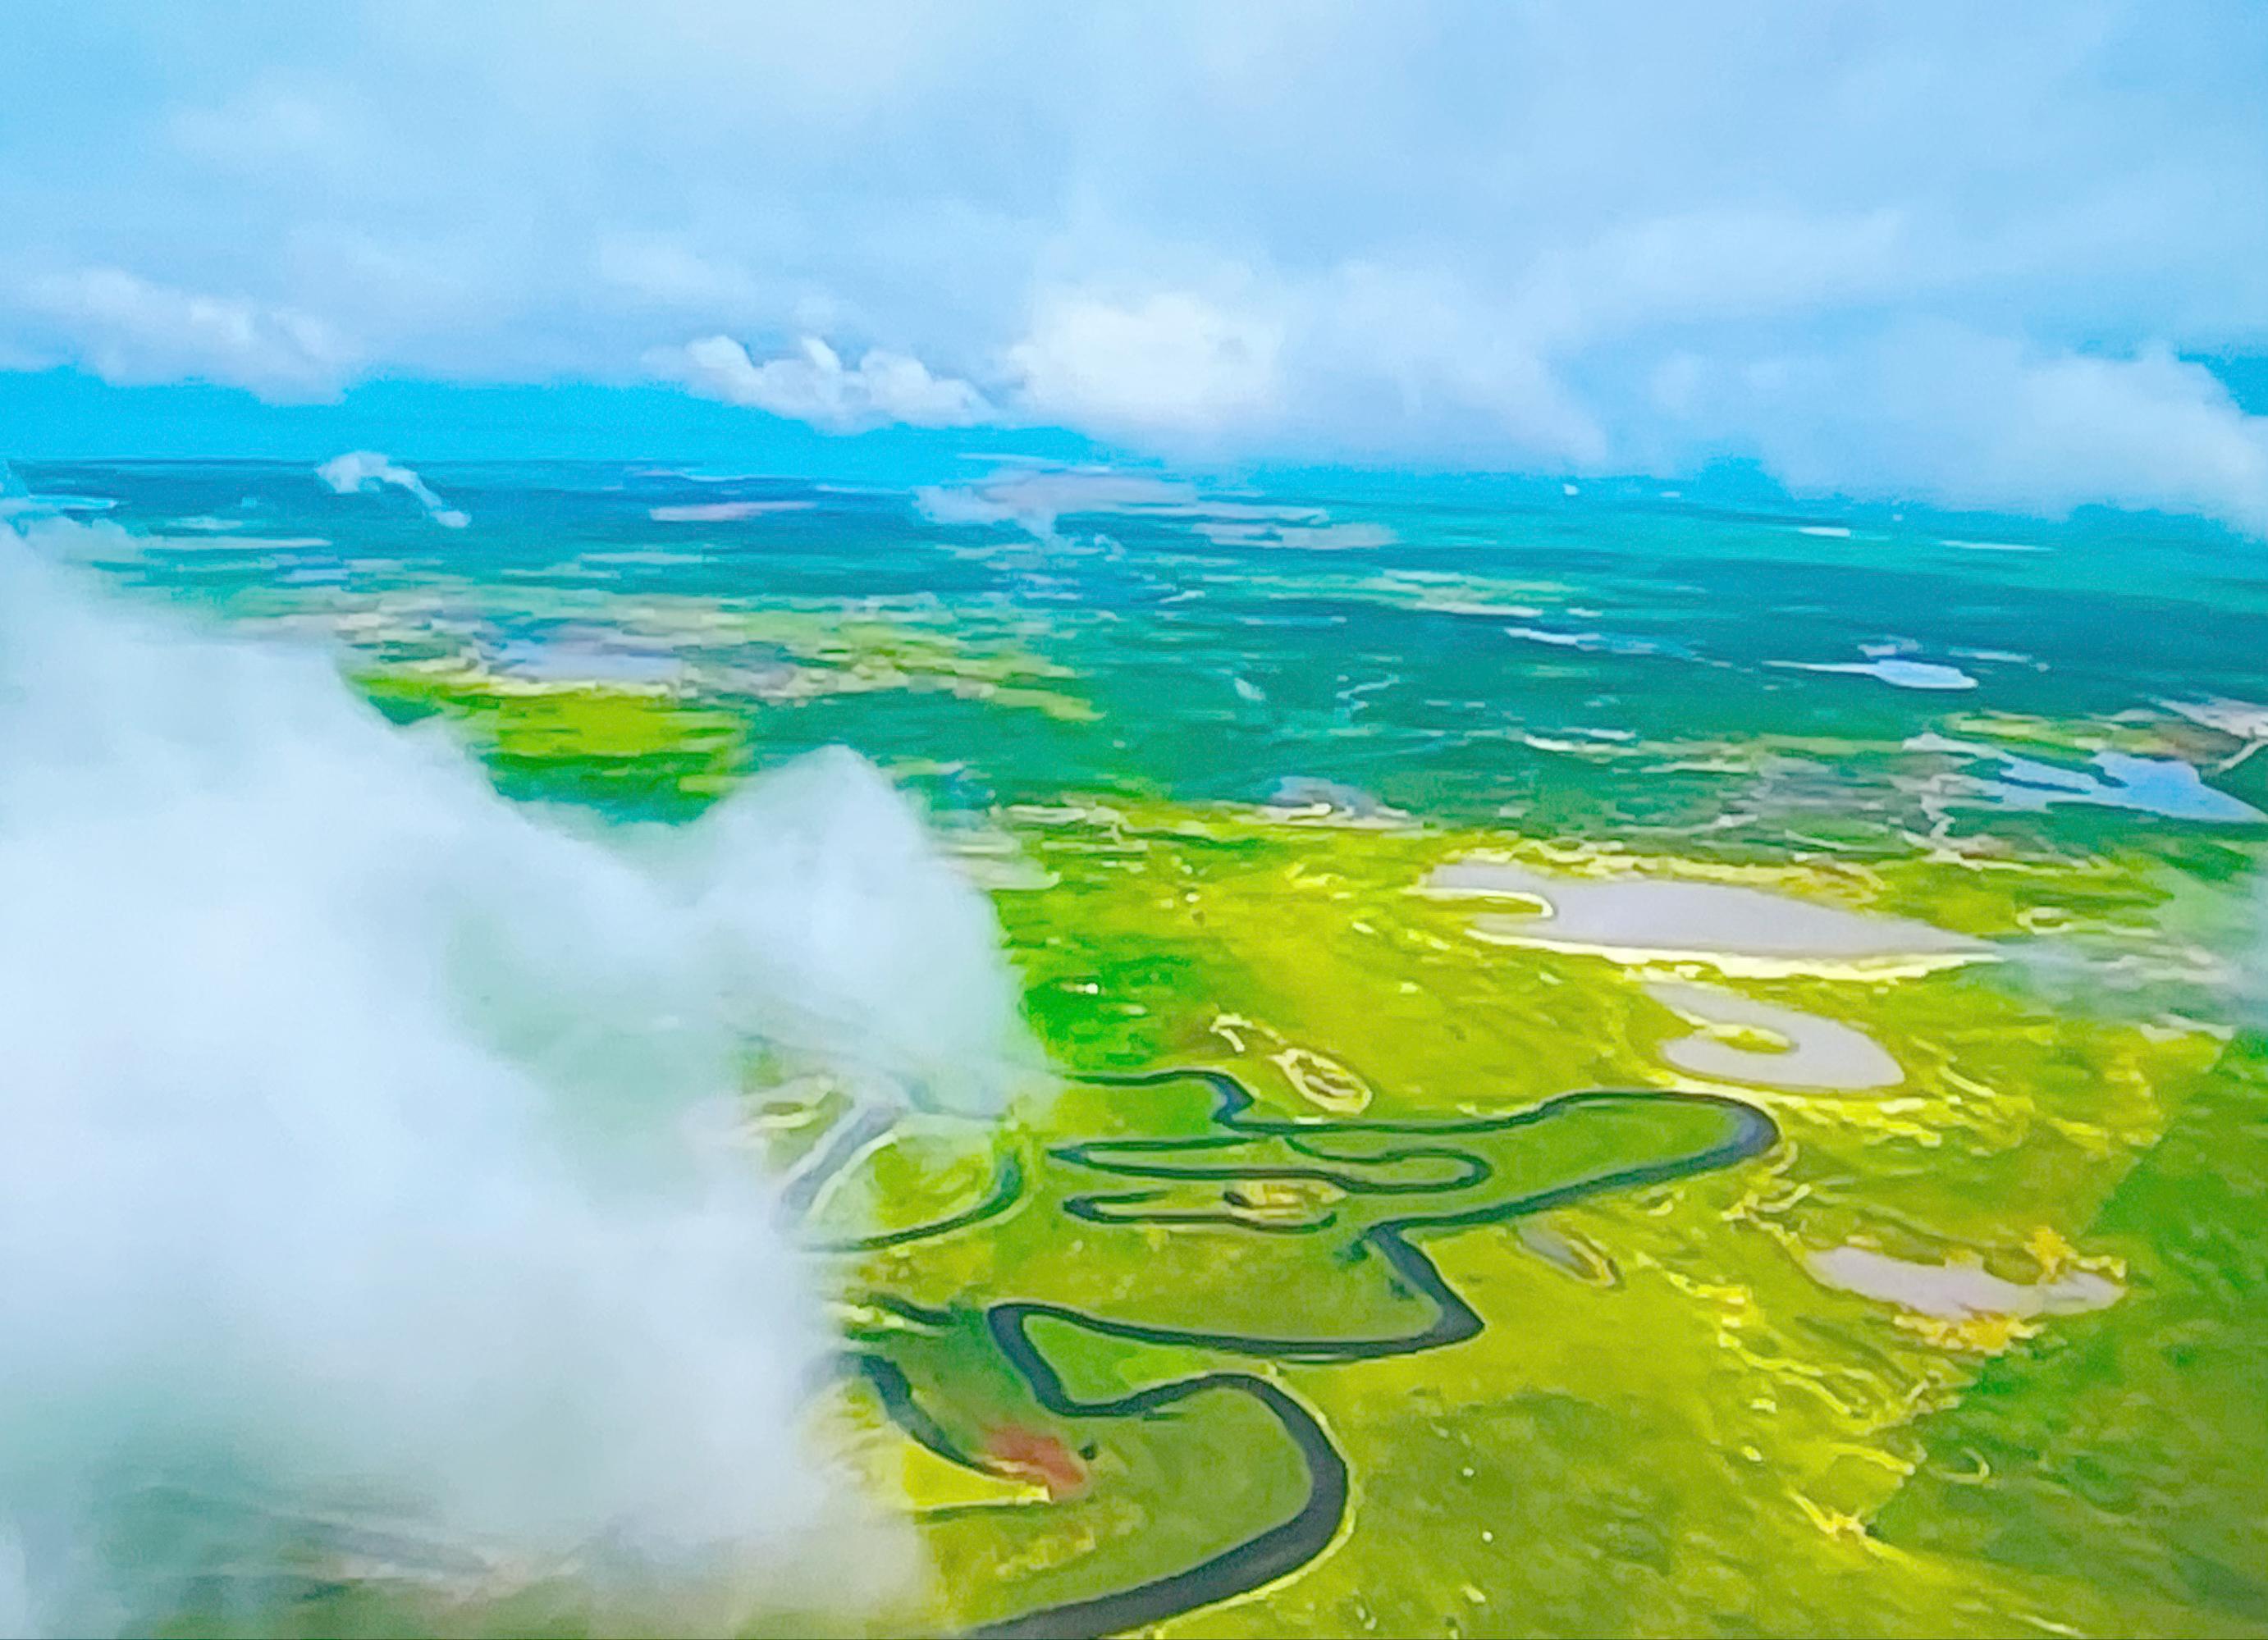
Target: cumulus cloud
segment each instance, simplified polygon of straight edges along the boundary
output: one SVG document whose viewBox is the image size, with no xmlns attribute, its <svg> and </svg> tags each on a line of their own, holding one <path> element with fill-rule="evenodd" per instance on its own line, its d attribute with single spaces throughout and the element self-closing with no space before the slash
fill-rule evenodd
<svg viewBox="0 0 2268 1640">
<path fill-rule="evenodd" d="M 1049 291 L 1036 306 L 1027 335 L 1006 355 L 1019 408 L 1027 418 L 1130 438 L 1163 449 L 1251 455 L 1285 451 L 1370 460 L 1418 458 L 1595 467 L 1610 449 L 1600 423 L 1561 380 L 1546 347 L 1558 317 L 1528 312 L 1510 295 L 1489 293 L 1443 275 L 1357 261 L 1294 278 L 1247 268 L 1232 271 L 1240 292 L 1233 301 L 1169 289 L 1130 297 L 1084 288 Z"/>
<path fill-rule="evenodd" d="M 230 1627 L 271 1628 L 258 1602 L 371 1562 L 446 1600 L 477 1600 L 542 1582 L 598 1630 L 739 1633 L 755 1611 L 871 1604 L 908 1572 L 910 1546 L 871 1522 L 807 1439 L 806 1398 L 831 1345 L 819 1298 L 782 1232 L 779 1200 L 733 1136 L 747 1050 L 761 1043 L 833 1073 L 871 1115 L 922 1103 L 987 1114 L 1035 1063 L 991 911 L 880 772 L 842 750 L 784 766 L 685 829 L 614 847 L 504 801 L 453 744 L 389 726 L 313 656 L 232 640 L 129 609 L 57 570 L 85 525 L 0 523 L 0 1274 L 11 1306 L 0 1360 L 0 1632 L 151 1632 L 193 1587 L 227 1592 Z"/>
<path fill-rule="evenodd" d="M 289 1555 L 292 1515 L 320 1519 L 358 1495 L 474 1554 L 495 1545 L 555 1564 L 618 1526 L 659 1547 L 793 1538 L 799 1513 L 824 1503 L 792 1446 L 797 1383 L 821 1338 L 759 1194 L 718 1184 L 608 1190 L 579 1145 L 578 1102 L 607 1098 L 599 1066 L 654 1038 L 656 1093 L 688 1062 L 644 1013 L 660 998 L 623 965 L 633 951 L 659 954 L 662 908 L 618 868 L 494 807 L 472 772 L 401 743 L 304 669 L 198 643 L 147 638 L 49 592 L 15 547 L 7 563 L 5 734 L 12 784 L 0 865 L 15 910 L 0 945 L 6 1021 L 5 1273 L 17 1315 L 0 1355 L 15 1392 L 43 1410 L 0 1433 L 0 1492 L 23 1571 L 11 1630 L 128 1631 L 162 1617 L 182 1577 Z M 196 1499 L 197 1543 L 180 1566 L 107 1559 L 136 1491 Z M 551 1047 L 505 1016 L 484 1019 L 464 964 L 476 946 L 504 1009 L 553 1011 Z M 633 1128 L 668 1120 L 660 1099 Z"/>
<path fill-rule="evenodd" d="M 967 427 L 993 419 L 994 412 L 982 393 L 964 379 L 934 375 L 917 358 L 880 349 L 868 349 L 851 368 L 823 340 L 806 336 L 795 353 L 757 363 L 740 342 L 718 335 L 651 356 L 650 364 L 698 393 L 842 433 L 895 423 L 924 427 Z"/>
<path fill-rule="evenodd" d="M 246 387 L 268 397 L 298 400 L 334 393 L 355 359 L 351 349 L 330 323 L 292 307 L 265 305 L 245 298 L 213 296 L 159 283 L 116 268 L 98 267 L 35 277 L 24 289 L 24 305 L 57 327 L 67 348 L 92 371 L 108 382 L 131 384 L 191 378 Z"/>
<path fill-rule="evenodd" d="M 1206 432 L 1236 422 L 1272 419 L 1280 390 L 1281 324 L 1263 313 L 1239 311 L 1186 291 L 1165 291 L 1119 301 L 1091 292 L 1048 293 L 1039 303 L 1027 336 L 1009 350 L 1009 361 L 1033 413 L 1097 428 L 1169 433 Z"/>
<path fill-rule="evenodd" d="M 316 476 L 336 494 L 373 493 L 385 487 L 399 488 L 414 497 L 436 524 L 449 529 L 462 529 L 470 523 L 467 513 L 449 506 L 413 469 L 396 463 L 380 452 L 356 451 L 336 456 L 317 467 Z"/>
<path fill-rule="evenodd" d="M 2158 345 L 2124 355 L 2040 347 L 1965 328 L 1938 325 L 1904 327 L 1873 343 L 1837 353 L 1780 357 L 1723 368 L 1685 357 L 1655 385 L 1669 404 L 1694 416 L 1704 401 L 1708 416 L 1798 489 L 1928 500 L 1953 506 L 2061 511 L 2091 502 L 2204 515 L 2257 533 L 2268 533 L 2268 417 L 2246 412 L 2213 372 Z"/>
<path fill-rule="evenodd" d="M 13 141 L 0 200 L 20 262 L 0 268 L 0 358 L 79 358 L 123 381 L 201 375 L 291 397 L 366 371 L 408 379 L 621 381 L 660 342 L 654 367 L 699 392 L 838 428 L 1042 422 L 1156 452 L 1551 470 L 1682 471 L 1733 447 L 1896 485 L 1890 460 L 1917 442 L 1897 416 L 1838 442 L 1746 385 L 1750 367 L 1787 358 L 1867 380 L 1881 336 L 1929 322 L 1999 338 L 2031 358 L 2258 357 L 2268 324 L 2268 161 L 2254 79 L 2265 25 L 2242 8 L 1998 7 L 1956 38 L 1924 9 L 1843 15 L 1770 4 L 1740 29 L 1666 3 L 1619 19 L 1589 8 L 1322 4 L 1292 12 L 1181 9 L 1130 46 L 1123 22 L 1094 8 L 866 10 L 794 0 L 746 14 L 702 0 L 482 10 L 346 0 L 311 18 L 245 11 L 204 31 L 116 28 L 98 53 L 61 24 L 16 30 Z M 123 268 L 180 283 L 168 320 L 150 290 L 25 294 L 26 269 Z M 2085 460 L 2002 454 L 2002 473 L 2030 472 L 2041 506 L 2091 482 Z M 887 336 L 865 360 L 746 345 L 749 337 Z M 2234 518 L 2226 454 L 2191 471 L 2182 504 Z M 1664 360 L 1709 361 L 1707 386 Z"/>
</svg>

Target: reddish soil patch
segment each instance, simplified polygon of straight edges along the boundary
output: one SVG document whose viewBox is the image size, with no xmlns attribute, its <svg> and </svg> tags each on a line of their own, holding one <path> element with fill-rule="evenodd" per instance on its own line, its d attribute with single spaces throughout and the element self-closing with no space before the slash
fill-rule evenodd
<svg viewBox="0 0 2268 1640">
<path fill-rule="evenodd" d="M 1044 1485 L 1052 1498 L 1064 1498 L 1083 1490 L 1088 1478 L 1085 1466 L 1074 1453 L 1054 1436 L 1014 1426 L 1004 1426 L 986 1435 L 984 1453 L 990 1466 L 999 1473 Z"/>
</svg>

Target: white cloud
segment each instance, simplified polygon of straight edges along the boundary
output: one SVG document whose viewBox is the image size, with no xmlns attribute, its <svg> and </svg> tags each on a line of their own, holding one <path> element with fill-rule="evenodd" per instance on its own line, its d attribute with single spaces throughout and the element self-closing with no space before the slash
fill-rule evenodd
<svg viewBox="0 0 2268 1640">
<path fill-rule="evenodd" d="M 1042 417 L 1058 417 L 1080 426 L 1174 434 L 1213 431 L 1239 420 L 1271 418 L 1278 406 L 1283 326 L 1265 314 L 1232 310 L 1186 291 L 1162 291 L 1125 302 L 1078 290 L 1043 295 L 1025 339 L 1010 349 L 1009 360 L 1030 410 Z"/>
<path fill-rule="evenodd" d="M 397 1592 L 502 1626 L 519 1594 L 603 1632 L 741 1633 L 836 1607 L 880 1622 L 914 1570 L 909 1533 L 872 1525 L 836 1442 L 815 1441 L 810 1401 L 835 1343 L 780 1197 L 740 1144 L 752 1042 L 828 1077 L 856 1105 L 842 1132 L 923 1104 L 981 1117 L 1036 1078 L 995 915 L 880 770 L 841 747 L 775 767 L 655 847 L 622 846 L 499 797 L 478 765 L 446 739 L 394 733 L 322 656 L 167 621 L 57 566 L 90 552 L 85 526 L 48 518 L 0 528 L 0 732 L 9 777 L 0 821 L 0 1283 L 9 1297 L 0 1366 L 12 1404 L 0 1428 L 0 1625 L 9 1635 L 144 1632 L 222 1579 L 238 1627 L 288 1615 L 266 1569 L 291 1564 L 319 1577 L 406 1548 Z M 149 1513 L 153 1497 L 194 1507 L 193 1532 Z"/>
<path fill-rule="evenodd" d="M 385 485 L 401 489 L 417 500 L 435 523 L 447 529 L 462 529 L 470 523 L 467 514 L 448 505 L 413 469 L 396 463 L 380 452 L 357 451 L 343 453 L 320 465 L 315 475 L 336 494 L 373 493 Z"/>
<path fill-rule="evenodd" d="M 1134 438 L 1169 450 L 1225 450 L 1247 454 L 1288 449 L 1370 460 L 1443 456 L 1499 466 L 1531 462 L 1595 466 L 1608 454 L 1608 439 L 1594 418 L 1568 389 L 1513 302 L 1442 275 L 1355 261 L 1297 278 L 1241 268 L 1221 279 L 1240 288 L 1233 301 L 1168 288 L 1138 296 L 1099 294 L 1109 285 L 1050 290 L 1039 303 L 1025 340 L 1009 351 L 1009 367 L 1020 382 L 1020 408 L 1032 419 Z"/>
<path fill-rule="evenodd" d="M 757 363 L 740 342 L 718 335 L 648 356 L 650 366 L 703 395 L 845 433 L 896 423 L 922 427 L 966 427 L 992 420 L 994 410 L 981 393 L 963 379 L 934 375 L 917 358 L 880 349 L 868 349 L 852 369 L 830 347 L 816 337 L 805 337 L 797 353 Z"/>
<path fill-rule="evenodd" d="M 243 386 L 271 398 L 295 399 L 327 396 L 335 391 L 353 361 L 352 349 L 326 321 L 291 307 L 264 305 L 245 298 L 209 295 L 155 283 L 117 268 L 98 267 L 34 278 L 24 290 L 24 305 L 59 327 L 67 347 L 93 372 L 107 381 L 126 384 L 191 378 Z"/>
<path fill-rule="evenodd" d="M 1665 3 L 1619 19 L 1591 8 L 1320 4 L 1275 11 L 1171 11 L 1135 32 L 1106 9 L 896 6 L 884 15 L 833 0 L 740 8 L 700 0 L 478 9 L 433 0 L 347 0 L 305 15 L 252 8 L 194 31 L 169 27 L 158 0 L 110 0 L 126 19 L 96 52 L 61 22 L 11 34 L 11 143 L 0 204 L 18 259 L 0 266 L 0 357 L 80 360 L 122 381 L 204 376 L 304 396 L 367 371 L 407 379 L 620 381 L 663 342 L 667 373 L 702 390 L 847 430 L 893 419 L 1048 421 L 1157 452 L 1546 470 L 1684 469 L 1712 451 L 1763 445 L 1850 471 L 1865 444 L 1894 489 L 1892 413 L 1838 441 L 1749 382 L 1744 365 L 1780 357 L 1870 382 L 1885 375 L 1871 339 L 1930 322 L 2004 338 L 2030 358 L 2268 357 L 2268 153 L 2253 64 L 2268 26 L 2242 8 L 2000 7 L 1955 38 L 1931 11 L 1770 7 L 1742 28 Z M 2208 416 L 2183 504 L 2232 514 L 2226 415 Z M 24 292 L 26 272 L 80 268 L 161 272 L 176 290 Z M 887 338 L 866 362 L 788 350 L 797 336 Z M 2042 452 L 2000 452 L 2051 498 L 2078 484 Z M 782 340 L 773 359 L 715 336 Z"/>
<path fill-rule="evenodd" d="M 1681 367 L 1685 392 L 1796 488 L 1929 500 L 1947 505 L 2061 512 L 2091 502 L 2204 515 L 2257 533 L 2268 533 L 2268 417 L 2247 413 L 2210 371 L 2158 345 L 2122 355 L 2043 348 L 1947 325 L 1913 325 L 1845 352 L 1776 357 L 1707 374 L 1699 364 Z"/>
</svg>

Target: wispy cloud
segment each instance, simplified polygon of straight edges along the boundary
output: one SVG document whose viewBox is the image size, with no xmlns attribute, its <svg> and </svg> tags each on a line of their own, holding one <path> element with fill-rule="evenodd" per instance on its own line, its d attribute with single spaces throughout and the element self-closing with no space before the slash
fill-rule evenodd
<svg viewBox="0 0 2268 1640">
<path fill-rule="evenodd" d="M 449 505 L 414 470 L 378 452 L 358 451 L 343 453 L 320 465 L 315 475 L 337 495 L 374 492 L 384 487 L 400 489 L 415 498 L 436 524 L 449 529 L 463 529 L 470 522 L 468 514 Z"/>
<path fill-rule="evenodd" d="M 1064 518 L 1129 518 L 1171 521 L 1219 546 L 1300 547 L 1322 550 L 1391 546 L 1398 537 L 1387 526 L 1361 521 L 1335 521 L 1322 506 L 1278 504 L 1208 493 L 1188 482 L 1100 467 L 1054 468 L 1007 468 L 970 486 L 924 488 L 916 493 L 917 507 L 931 521 L 949 526 L 1013 525 L 1042 541 L 1058 541 Z"/>
</svg>

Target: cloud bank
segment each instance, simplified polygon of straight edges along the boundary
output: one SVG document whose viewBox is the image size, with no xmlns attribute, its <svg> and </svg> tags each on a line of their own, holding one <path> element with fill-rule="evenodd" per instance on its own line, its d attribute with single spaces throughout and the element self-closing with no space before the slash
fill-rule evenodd
<svg viewBox="0 0 2268 1640">
<path fill-rule="evenodd" d="M 1711 419 L 1745 427 L 1746 438 L 1793 484 L 1892 498 L 1909 496 L 1956 507 L 2063 511 L 2090 503 L 2198 513 L 2268 536 L 2268 416 L 2246 412 L 2212 371 L 2155 346 L 2124 357 L 2031 347 L 1961 327 L 1916 325 L 1852 355 L 1779 357 L 1738 367 L 1681 360 L 1661 390 L 1683 413 L 1705 397 Z"/>
<path fill-rule="evenodd" d="M 0 174 L 0 361 L 70 366 L 117 381 L 210 379 L 276 398 L 320 396 L 351 381 L 668 383 L 843 434 L 883 426 L 1058 425 L 1154 455 L 1676 475 L 1732 456 L 1808 489 L 1954 496 L 2045 511 L 2091 502 L 2179 508 L 2257 531 L 2260 394 L 2268 380 L 2268 118 L 2257 91 L 2268 20 L 2257 8 L 2051 4 L 1838 11 L 1760 0 L 1707 17 L 1690 8 L 1320 4 L 1278 12 L 1169 4 L 1145 19 L 1005 0 L 970 6 L 567 1 L 534 11 L 377 0 L 181 25 L 155 0 L 87 0 L 14 31 L 10 165 Z"/>
<path fill-rule="evenodd" d="M 1189 435 L 1215 431 L 1243 421 L 1273 419 L 1282 391 L 1278 357 L 1283 345 L 1282 327 L 1268 317 L 1230 311 L 1188 292 L 1165 290 L 1124 303 L 1080 292 L 1053 292 L 1042 302 L 1027 335 L 1008 355 L 1025 401 L 1035 416 L 1107 430 Z"/>
</svg>

